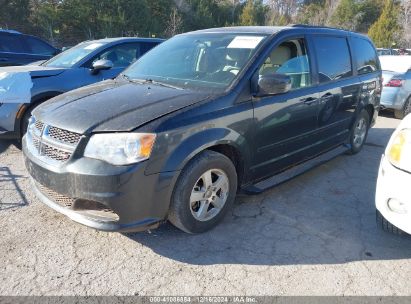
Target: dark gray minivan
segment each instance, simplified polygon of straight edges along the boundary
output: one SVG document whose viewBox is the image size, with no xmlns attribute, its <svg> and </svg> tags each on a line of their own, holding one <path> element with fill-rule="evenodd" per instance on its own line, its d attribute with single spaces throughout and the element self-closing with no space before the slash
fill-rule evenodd
<svg viewBox="0 0 411 304">
<path fill-rule="evenodd" d="M 79 223 L 106 231 L 124 231 L 143 230 L 167 220 L 186 232 L 197 233 L 210 229 L 220 222 L 234 201 L 237 192 L 259 193 L 342 153 L 355 154 L 362 149 L 368 133 L 378 114 L 381 90 L 381 68 L 375 48 L 367 36 L 335 29 L 295 25 L 284 27 L 236 27 L 209 29 L 178 35 L 159 45 L 114 79 L 63 94 L 44 103 L 34 111 L 23 145 L 26 166 L 38 196 L 44 203 Z"/>
</svg>

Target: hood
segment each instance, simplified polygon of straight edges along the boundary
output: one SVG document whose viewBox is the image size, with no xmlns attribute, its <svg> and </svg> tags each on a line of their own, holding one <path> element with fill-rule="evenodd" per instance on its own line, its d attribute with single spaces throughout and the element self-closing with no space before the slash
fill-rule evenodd
<svg viewBox="0 0 411 304">
<path fill-rule="evenodd" d="M 40 77 L 44 77 L 55 76 L 60 74 L 66 70 L 66 69 L 62 68 L 58 68 L 48 67 L 36 65 L 26 65 L 24 66 L 18 66 L 0 67 L 0 73 L 5 72 L 10 73 L 8 74 L 19 73 L 26 73 L 28 72 L 32 78 Z"/>
<path fill-rule="evenodd" d="M 51 99 L 35 109 L 33 115 L 44 123 L 81 134 L 95 132 L 130 131 L 150 121 L 208 98 L 208 94 L 185 90 L 181 90 L 150 84 L 141 84 L 112 80 L 108 80 L 91 86 L 85 87 L 63 94 Z"/>
</svg>

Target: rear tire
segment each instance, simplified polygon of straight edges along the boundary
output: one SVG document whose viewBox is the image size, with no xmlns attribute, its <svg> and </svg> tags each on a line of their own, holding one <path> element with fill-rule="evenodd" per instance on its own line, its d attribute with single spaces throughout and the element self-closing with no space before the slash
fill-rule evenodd
<svg viewBox="0 0 411 304">
<path fill-rule="evenodd" d="M 405 103 L 403 109 L 399 110 L 394 110 L 394 114 L 395 118 L 399 119 L 403 119 L 406 116 L 411 113 L 411 105 L 410 96 Z"/>
<path fill-rule="evenodd" d="M 234 202 L 237 189 L 237 175 L 235 167 L 229 158 L 217 152 L 206 150 L 201 153 L 190 161 L 182 171 L 175 186 L 171 201 L 168 218 L 171 223 L 178 228 L 188 233 L 201 233 L 209 230 L 215 227 L 223 218 Z"/>
<path fill-rule="evenodd" d="M 383 231 L 398 235 L 406 235 L 406 233 L 389 222 L 388 222 L 378 210 L 376 210 L 376 218 L 377 226 L 383 230 Z"/>
<path fill-rule="evenodd" d="M 350 149 L 347 154 L 352 154 L 350 155 L 356 154 L 361 151 L 366 141 L 370 124 L 370 120 L 369 113 L 364 109 L 363 109 L 358 116 L 355 121 L 351 129 L 350 135 L 349 138 Z"/>
</svg>

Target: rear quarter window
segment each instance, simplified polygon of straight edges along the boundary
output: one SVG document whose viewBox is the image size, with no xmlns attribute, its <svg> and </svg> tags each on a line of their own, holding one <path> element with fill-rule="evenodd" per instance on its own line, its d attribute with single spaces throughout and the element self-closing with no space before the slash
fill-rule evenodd
<svg viewBox="0 0 411 304">
<path fill-rule="evenodd" d="M 158 45 L 158 43 L 154 43 L 144 42 L 140 44 L 140 56 L 144 55 L 147 52 L 157 45 Z"/>
<path fill-rule="evenodd" d="M 20 38 L 20 35 L 4 34 L 0 34 L 0 52 L 17 53 L 25 53 L 27 52 L 24 48 L 22 41 Z"/>
<path fill-rule="evenodd" d="M 26 38 L 25 36 L 25 41 L 28 47 L 28 48 L 32 54 L 45 55 L 52 55 L 55 53 L 55 49 L 46 43 L 40 40 L 33 37 L 27 36 Z"/>
<path fill-rule="evenodd" d="M 352 70 L 351 58 L 347 40 L 345 37 L 319 36 L 313 36 L 313 40 L 315 48 L 318 67 L 319 79 L 320 83 L 324 83 L 349 77 L 353 75 Z"/>
<path fill-rule="evenodd" d="M 353 47 L 354 49 L 357 66 L 358 74 L 361 75 L 371 73 L 376 71 L 380 69 L 379 61 L 378 59 L 376 50 L 368 40 L 360 38 L 352 38 Z"/>
</svg>

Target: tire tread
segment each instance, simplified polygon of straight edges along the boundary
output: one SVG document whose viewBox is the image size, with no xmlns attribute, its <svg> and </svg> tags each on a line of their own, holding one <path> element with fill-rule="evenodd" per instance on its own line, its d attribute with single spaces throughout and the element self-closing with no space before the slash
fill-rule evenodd
<svg viewBox="0 0 411 304">
<path fill-rule="evenodd" d="M 192 172 L 196 169 L 199 164 L 210 163 L 217 160 L 222 160 L 230 164 L 231 169 L 237 179 L 235 167 L 230 159 L 224 155 L 214 151 L 209 150 L 205 150 L 190 160 L 188 164 L 184 168 L 179 176 L 172 195 L 171 202 L 168 215 L 168 220 L 175 226 L 184 232 L 192 234 L 204 232 L 212 228 L 207 228 L 197 231 L 191 228 L 184 224 L 184 220 L 182 217 L 181 209 L 184 204 L 184 202 L 181 197 L 182 193 L 178 193 L 183 186 L 189 184 L 192 176 Z M 224 215 L 224 214 L 233 202 L 235 198 L 232 198 L 231 201 L 226 202 L 227 206 L 226 210 L 221 212 L 216 218 L 210 221 L 217 223 Z M 237 190 L 237 180 L 233 181 L 229 182 L 234 184 Z"/>
<path fill-rule="evenodd" d="M 383 231 L 391 233 L 397 235 L 405 235 L 406 233 L 385 219 L 381 213 L 377 210 L 376 213 L 376 220 L 377 224 Z"/>
<path fill-rule="evenodd" d="M 354 123 L 350 132 L 350 135 L 348 140 L 351 146 L 351 148 L 345 153 L 348 155 L 353 155 L 359 153 L 362 149 L 362 148 L 366 141 L 368 136 L 368 130 L 370 127 L 370 116 L 367 110 L 363 109 L 359 114 Z M 352 144 L 354 129 L 360 117 L 361 117 L 363 116 L 366 118 L 368 126 L 367 133 L 363 144 L 358 150 L 354 148 L 353 144 Z"/>
</svg>

